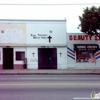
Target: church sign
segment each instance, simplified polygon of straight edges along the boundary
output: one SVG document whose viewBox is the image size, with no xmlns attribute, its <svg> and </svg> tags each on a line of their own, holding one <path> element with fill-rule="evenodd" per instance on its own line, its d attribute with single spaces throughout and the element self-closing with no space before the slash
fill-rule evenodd
<svg viewBox="0 0 100 100">
<path fill-rule="evenodd" d="M 50 44 L 52 38 L 49 34 L 49 37 L 48 34 L 32 34 L 30 35 L 34 38 L 32 39 L 48 39 L 49 41 Z"/>
</svg>

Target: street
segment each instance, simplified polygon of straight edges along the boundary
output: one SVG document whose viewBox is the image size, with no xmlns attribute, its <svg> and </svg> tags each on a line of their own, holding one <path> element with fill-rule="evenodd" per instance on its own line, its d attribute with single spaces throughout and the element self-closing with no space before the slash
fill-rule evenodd
<svg viewBox="0 0 100 100">
<path fill-rule="evenodd" d="M 98 93 L 100 92 L 100 76 L 98 75 L 1 75 L 0 78 L 0 100 L 74 100 L 74 99 L 78 100 L 82 100 L 82 98 L 87 100 L 91 98 L 91 94 L 94 90 L 97 94 Z"/>
</svg>

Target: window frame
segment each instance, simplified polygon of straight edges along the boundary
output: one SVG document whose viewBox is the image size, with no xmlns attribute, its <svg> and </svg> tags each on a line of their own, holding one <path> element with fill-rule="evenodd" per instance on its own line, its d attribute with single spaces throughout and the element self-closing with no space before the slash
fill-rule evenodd
<svg viewBox="0 0 100 100">
<path fill-rule="evenodd" d="M 23 61 L 23 60 L 25 57 L 25 51 L 16 51 L 15 53 L 16 57 L 15 60 L 18 61 Z M 18 54 L 18 53 L 22 53 L 23 54 Z M 20 56 L 23 55 L 23 57 Z"/>
</svg>

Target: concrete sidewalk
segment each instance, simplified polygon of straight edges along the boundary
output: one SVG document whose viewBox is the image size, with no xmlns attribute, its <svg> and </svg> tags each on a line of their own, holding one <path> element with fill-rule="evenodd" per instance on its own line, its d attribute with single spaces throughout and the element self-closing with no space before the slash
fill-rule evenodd
<svg viewBox="0 0 100 100">
<path fill-rule="evenodd" d="M 58 70 L 43 70 L 29 69 L 25 69 L 21 70 L 0 70 L 0 75 L 100 75 L 100 69 L 90 69 L 92 70 L 88 69 L 72 69 Z"/>
</svg>

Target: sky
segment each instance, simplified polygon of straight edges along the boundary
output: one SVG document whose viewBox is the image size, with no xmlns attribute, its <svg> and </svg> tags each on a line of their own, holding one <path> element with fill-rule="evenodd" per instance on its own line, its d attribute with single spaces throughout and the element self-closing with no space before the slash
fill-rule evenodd
<svg viewBox="0 0 100 100">
<path fill-rule="evenodd" d="M 78 15 L 79 16 L 81 16 L 83 12 L 83 8 L 94 6 L 100 6 L 100 0 L 82 0 L 84 1 L 80 0 L 0 0 L 0 19 L 31 19 L 36 20 L 34 19 L 39 20 L 44 20 L 46 19 L 51 20 L 55 19 L 54 20 L 58 19 L 56 20 L 61 20 L 66 19 L 67 21 L 66 20 L 66 25 L 67 33 L 78 33 L 82 32 L 78 29 L 77 28 L 80 23 Z M 19 5 L 20 4 L 29 4 L 27 5 Z M 4 5 L 6 4 L 12 4 L 10 5 Z M 37 4 L 35 5 L 29 5 L 31 4 Z M 47 5 L 41 5 L 43 4 L 49 4 Z M 14 5 L 12 5 L 13 3 Z M 16 3 L 17 5 L 15 5 Z M 52 5 L 49 5 L 50 4 Z M 54 4 L 56 5 L 53 5 Z"/>
</svg>

